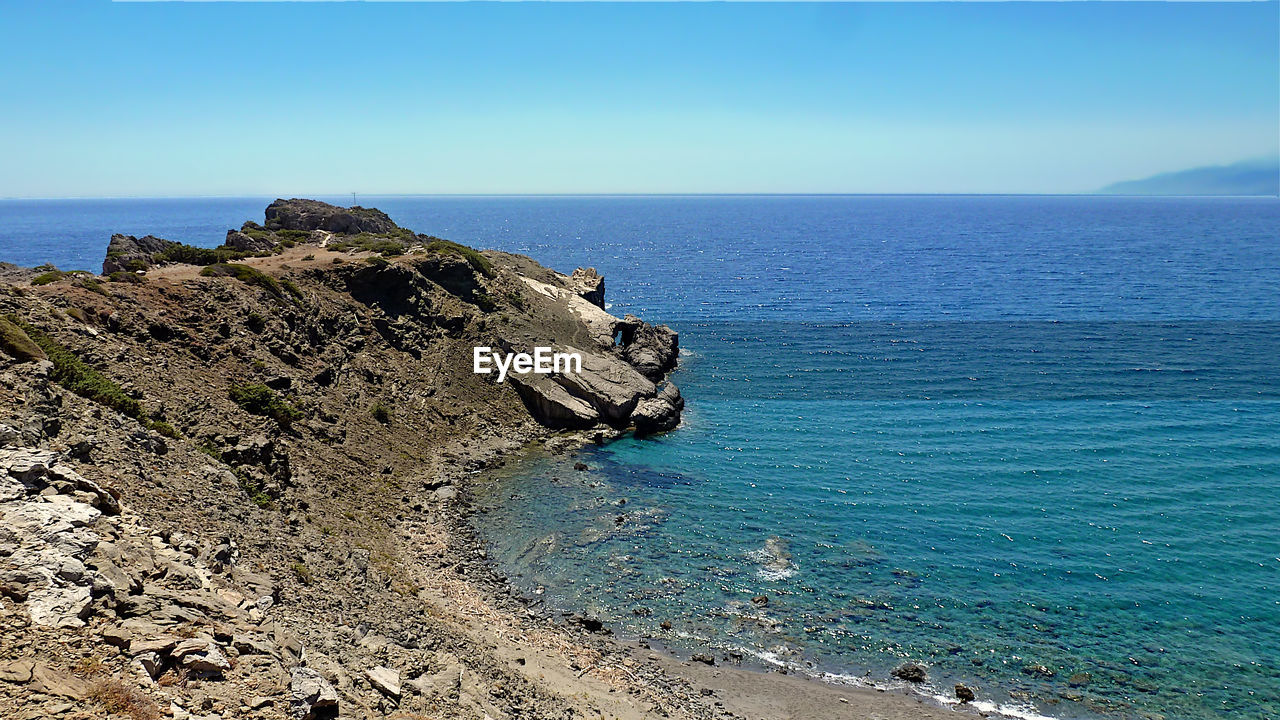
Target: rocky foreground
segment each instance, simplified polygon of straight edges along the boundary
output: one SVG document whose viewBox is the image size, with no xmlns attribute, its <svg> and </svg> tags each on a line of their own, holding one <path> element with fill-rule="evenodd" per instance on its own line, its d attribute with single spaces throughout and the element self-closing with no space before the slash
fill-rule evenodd
<svg viewBox="0 0 1280 720">
<path fill-rule="evenodd" d="M 677 337 L 671 330 L 604 311 L 604 279 L 590 269 L 564 276 L 521 256 L 475 250 L 400 228 L 380 211 L 295 200 L 272 203 L 262 224 L 248 222 L 217 249 L 200 249 L 153 237 L 112 237 L 102 275 L 5 266 L 0 277 L 0 718 L 265 718 L 398 717 L 411 718 L 712 717 L 718 712 L 711 699 L 601 639 L 598 622 L 555 623 L 528 609 L 491 576 L 464 525 L 466 477 L 523 448 L 544 446 L 560 452 L 626 432 L 655 433 L 676 426 L 684 401 L 664 377 L 676 363 Z M 503 385 L 472 372 L 472 347 L 482 345 L 515 352 L 541 345 L 582 353 L 582 373 L 511 377 Z"/>
</svg>

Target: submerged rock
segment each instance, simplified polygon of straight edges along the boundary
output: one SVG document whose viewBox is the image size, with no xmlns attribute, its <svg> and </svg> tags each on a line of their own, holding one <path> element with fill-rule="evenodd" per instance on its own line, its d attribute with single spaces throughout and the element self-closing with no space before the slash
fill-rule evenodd
<svg viewBox="0 0 1280 720">
<path fill-rule="evenodd" d="M 908 682 L 917 683 L 924 683 L 927 679 L 927 672 L 924 666 L 916 663 L 909 663 L 904 663 L 893 669 L 891 674 L 897 678 Z"/>
</svg>

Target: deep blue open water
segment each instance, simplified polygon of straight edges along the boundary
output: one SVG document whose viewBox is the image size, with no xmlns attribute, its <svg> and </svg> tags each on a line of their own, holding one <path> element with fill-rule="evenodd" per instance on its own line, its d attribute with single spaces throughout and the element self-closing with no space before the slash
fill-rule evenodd
<svg viewBox="0 0 1280 720">
<path fill-rule="evenodd" d="M 484 485 L 478 527 L 512 581 L 557 608 L 598 614 L 621 633 L 654 638 L 675 649 L 714 648 L 834 679 L 888 682 L 891 667 L 907 658 L 928 664 L 932 688 L 941 693 L 957 680 L 976 685 L 986 705 L 1059 717 L 1280 718 L 1280 200 L 1011 197 L 795 197 L 361 198 L 407 226 L 474 245 L 526 253 L 562 271 L 593 264 L 605 274 L 613 313 L 632 312 L 679 329 L 685 353 L 675 378 L 689 402 L 685 425 L 662 438 L 617 443 L 585 453 L 588 472 L 574 472 L 562 458 L 531 461 Z M 210 246 L 244 219 L 259 219 L 268 198 L 257 199 L 0 202 L 0 260 L 97 270 L 110 232 L 148 233 Z"/>
</svg>

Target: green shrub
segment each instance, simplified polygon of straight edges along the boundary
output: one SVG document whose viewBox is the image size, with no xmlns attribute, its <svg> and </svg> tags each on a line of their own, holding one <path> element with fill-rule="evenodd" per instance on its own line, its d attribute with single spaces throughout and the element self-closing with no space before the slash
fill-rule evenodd
<svg viewBox="0 0 1280 720">
<path fill-rule="evenodd" d="M 213 277 L 229 276 L 247 284 L 261 287 L 276 296 L 283 298 L 283 292 L 279 282 L 275 279 L 248 265 L 229 263 L 220 263 L 210 265 L 200 272 L 202 276 Z"/>
<path fill-rule="evenodd" d="M 426 249 L 431 252 L 456 254 L 464 258 L 477 271 L 490 278 L 494 277 L 495 273 L 490 262 L 474 249 L 448 240 L 437 239 L 427 244 Z"/>
<path fill-rule="evenodd" d="M 7 318 L 0 318 L 0 348 L 7 354 L 23 362 L 42 360 L 46 359 L 46 354 L 19 325 L 15 317 L 11 316 Z"/>
<path fill-rule="evenodd" d="M 283 240 L 291 241 L 295 243 L 309 240 L 311 231 L 290 229 L 282 229 L 275 231 L 275 235 Z"/>
<path fill-rule="evenodd" d="M 84 277 L 77 280 L 76 284 L 92 292 L 106 296 L 110 294 L 98 279 L 91 277 Z"/>
<path fill-rule="evenodd" d="M 313 584 L 314 578 L 310 569 L 305 565 L 299 562 L 295 562 L 292 566 L 292 570 L 299 581 L 303 584 L 309 586 Z"/>
<path fill-rule="evenodd" d="M 345 237 L 341 240 L 329 243 L 329 248 L 339 252 L 352 251 L 364 251 L 389 256 L 403 255 L 416 240 L 412 231 L 402 230 L 379 234 L 365 233 Z"/>
<path fill-rule="evenodd" d="M 112 273 L 107 277 L 111 282 L 124 283 L 140 284 L 144 282 L 143 276 L 138 275 L 134 272 L 121 270 Z"/>
<path fill-rule="evenodd" d="M 279 282 L 284 291 L 297 300 L 302 300 L 304 296 L 302 292 L 292 280 L 283 277 Z"/>
<path fill-rule="evenodd" d="M 239 486 L 244 490 L 254 504 L 263 509 L 269 509 L 273 507 L 274 503 L 274 499 L 265 490 L 248 472 L 241 468 L 234 468 L 233 471 L 237 478 Z"/>
<path fill-rule="evenodd" d="M 229 398 L 247 412 L 251 414 L 270 417 L 275 420 L 281 425 L 287 427 L 302 417 L 302 413 L 277 396 L 274 391 L 264 385 L 258 384 L 232 385 L 229 391 Z"/>
<path fill-rule="evenodd" d="M 9 321 L 20 328 L 42 349 L 54 366 L 52 379 L 70 391 L 136 419 L 144 419 L 143 410 L 139 402 L 126 394 L 122 388 L 79 359 L 73 352 L 37 329 L 10 316 Z"/>
<path fill-rule="evenodd" d="M 256 312 L 250 312 L 246 317 L 245 324 L 252 332 L 259 333 L 266 327 L 266 319 L 260 314 Z"/>
<path fill-rule="evenodd" d="M 40 274 L 34 277 L 31 281 L 31 285 L 36 286 L 46 285 L 60 280 L 70 274 L 66 272 L 58 270 L 52 270 Z"/>
<path fill-rule="evenodd" d="M 375 420 L 385 425 L 389 423 L 391 419 L 391 410 L 386 406 L 379 402 L 374 405 L 370 411 Z"/>
<path fill-rule="evenodd" d="M 146 424 L 150 429 L 165 437 L 172 439 L 178 439 L 181 437 L 177 430 L 168 422 L 161 420 L 151 420 Z"/>
<path fill-rule="evenodd" d="M 152 256 L 153 261 L 158 263 L 165 262 L 207 266 L 258 256 L 258 253 L 241 250 L 225 246 L 214 248 L 202 248 L 178 243 L 168 247 Z"/>
</svg>

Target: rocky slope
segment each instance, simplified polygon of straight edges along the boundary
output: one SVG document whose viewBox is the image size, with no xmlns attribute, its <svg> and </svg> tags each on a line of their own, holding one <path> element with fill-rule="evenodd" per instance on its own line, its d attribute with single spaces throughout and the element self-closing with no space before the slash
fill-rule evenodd
<svg viewBox="0 0 1280 720">
<path fill-rule="evenodd" d="M 157 238 L 112 237 L 102 275 L 5 268 L 0 277 L 0 714 L 4 718 L 98 717 L 424 717 L 431 718 L 712 717 L 723 713 L 712 699 L 601 638 L 595 622 L 557 623 L 530 609 L 489 572 L 464 523 L 467 476 L 531 446 L 569 453 L 577 443 L 675 427 L 684 401 L 665 377 L 677 359 L 676 333 L 604 311 L 604 280 L 591 269 L 564 276 L 521 256 L 475 250 L 401 228 L 380 211 L 296 200 L 272 203 L 263 220 L 229 232 L 224 247 L 204 250 Z M 505 384 L 472 372 L 472 347 L 483 345 L 509 352 L 547 346 L 582 353 L 583 372 L 511 377 Z"/>
</svg>

